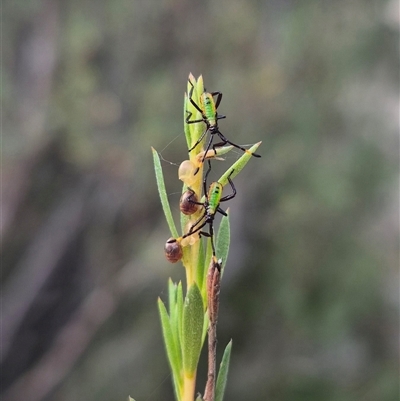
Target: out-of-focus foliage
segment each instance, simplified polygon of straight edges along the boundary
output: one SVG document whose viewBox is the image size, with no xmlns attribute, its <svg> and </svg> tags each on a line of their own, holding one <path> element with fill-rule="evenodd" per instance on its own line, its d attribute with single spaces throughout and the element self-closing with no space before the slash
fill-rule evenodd
<svg viewBox="0 0 400 401">
<path fill-rule="evenodd" d="M 183 269 L 164 260 L 163 246 L 168 235 L 156 189 L 150 146 L 157 148 L 168 162 L 163 167 L 176 219 L 181 185 L 177 177 L 177 166 L 186 156 L 182 106 L 188 73 L 203 74 L 208 91 L 219 90 L 224 94 L 219 110 L 228 117 L 219 126 L 236 143 L 245 144 L 263 140 L 262 159 L 253 161 L 235 183 L 239 193 L 230 206 L 232 242 L 222 285 L 218 344 L 234 342 L 226 393 L 226 400 L 354 401 L 398 399 L 398 140 L 398 4 L 394 1 L 222 1 L 218 2 L 95 0 L 22 0 L 3 3 L 2 88 L 2 396 L 4 401 L 21 399 L 38 400 L 125 400 L 129 394 L 137 400 L 174 399 L 162 342 L 156 306 L 157 295 L 165 300 L 169 275 L 176 281 L 183 277 Z M 232 163 L 237 156 L 232 151 L 227 156 Z M 206 380 L 200 373 L 199 391 Z"/>
</svg>

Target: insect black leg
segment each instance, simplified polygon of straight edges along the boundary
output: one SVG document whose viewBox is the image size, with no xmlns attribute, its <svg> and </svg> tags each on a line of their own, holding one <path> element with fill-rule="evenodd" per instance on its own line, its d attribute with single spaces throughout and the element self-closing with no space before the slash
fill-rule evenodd
<svg viewBox="0 0 400 401">
<path fill-rule="evenodd" d="M 222 99 L 222 93 L 218 91 L 214 92 L 211 93 L 212 97 L 217 96 L 216 100 L 215 101 L 215 109 L 217 110 Z M 226 116 L 224 115 L 218 115 L 217 111 L 216 113 L 216 120 L 218 120 L 226 118 Z"/>
<path fill-rule="evenodd" d="M 249 150 L 241 146 L 234 143 L 229 140 L 219 131 L 217 131 L 218 136 L 219 136 L 222 141 L 223 142 L 218 143 L 213 145 L 213 150 L 216 151 L 215 148 L 218 147 L 223 146 L 227 144 L 229 144 L 241 150 L 246 153 L 250 153 L 252 156 L 256 157 L 260 157 L 262 156 L 255 153 L 250 152 Z"/>
<path fill-rule="evenodd" d="M 208 129 L 206 129 L 201 136 L 197 141 L 188 151 L 189 152 L 193 150 L 202 140 L 208 131 Z M 197 169 L 195 174 L 196 174 L 198 170 Z M 204 161 L 204 157 L 203 160 L 201 161 Z"/>
<path fill-rule="evenodd" d="M 211 170 L 211 163 L 209 159 L 208 161 L 208 169 L 205 175 L 203 182 L 203 192 L 206 197 L 207 197 L 207 179 L 209 174 Z"/>
<path fill-rule="evenodd" d="M 209 225 L 209 232 L 211 240 L 212 250 L 214 258 L 216 255 L 215 247 L 214 242 L 213 228 L 213 224 L 212 221 Z"/>
<path fill-rule="evenodd" d="M 188 96 L 189 100 L 194 107 L 202 114 L 203 120 L 204 118 L 204 116 L 202 111 L 200 107 L 196 104 L 192 98 L 193 93 L 194 89 L 194 87 L 193 83 L 189 80 L 190 85 L 192 86 L 191 88 Z"/>
<path fill-rule="evenodd" d="M 205 210 L 203 215 L 192 225 L 187 233 L 182 236 L 178 238 L 173 238 L 167 241 L 167 243 L 170 243 L 179 242 L 188 237 L 200 231 L 207 223 L 208 222 L 207 217 L 207 211 Z M 196 228 L 194 227 L 199 226 Z"/>
<path fill-rule="evenodd" d="M 216 210 L 220 213 L 225 216 L 227 216 L 227 213 L 222 209 L 218 206 Z"/>
<path fill-rule="evenodd" d="M 201 161 L 198 163 L 201 164 L 197 168 L 194 173 L 195 176 L 203 164 L 206 157 L 207 153 L 210 149 L 212 144 L 214 132 L 210 131 L 210 137 L 208 143 Z M 207 131 L 209 131 L 210 130 L 206 130 L 205 132 L 199 140 L 198 142 L 202 139 Z M 214 148 L 215 154 L 217 154 L 216 150 Z"/>
<path fill-rule="evenodd" d="M 190 203 L 198 205 L 200 205 L 204 206 L 204 203 L 203 202 L 199 202 L 192 199 L 192 198 L 195 194 L 195 192 L 189 187 L 187 188 L 191 193 L 188 197 L 187 199 Z"/>
<path fill-rule="evenodd" d="M 217 91 L 213 92 L 211 92 L 212 97 L 217 96 L 215 103 L 215 107 L 216 109 L 218 108 L 220 103 L 222 99 L 222 95 L 223 95 L 221 92 Z"/>
<path fill-rule="evenodd" d="M 186 121 L 187 124 L 191 124 L 195 123 L 204 122 L 204 119 L 192 120 L 190 120 L 190 119 L 193 114 L 193 113 L 187 110 L 186 111 L 187 115 L 188 114 L 185 121 Z"/>
<path fill-rule="evenodd" d="M 205 211 L 205 214 L 194 223 L 190 228 L 188 232 L 181 237 L 181 239 L 187 238 L 188 237 L 194 234 L 202 229 L 207 223 L 207 219 L 205 219 L 206 213 Z M 204 222 L 195 229 L 194 228 L 204 219 Z"/>
<path fill-rule="evenodd" d="M 236 196 L 236 189 L 233 183 L 233 182 L 230 177 L 233 174 L 234 170 L 232 170 L 229 175 L 228 177 L 228 181 L 230 185 L 232 190 L 232 194 L 228 195 L 225 196 L 220 199 L 220 202 L 223 202 L 232 199 Z"/>
<path fill-rule="evenodd" d="M 210 223 L 209 228 L 210 232 L 209 233 L 202 231 L 201 231 L 199 235 L 207 237 L 211 239 L 211 242 L 213 254 L 214 258 L 216 255 L 216 253 L 214 243 L 213 227 L 212 223 Z"/>
<path fill-rule="evenodd" d="M 185 238 L 194 234 L 197 232 L 201 231 L 201 230 L 207 223 L 207 221 L 204 221 L 200 226 L 195 229 L 196 230 L 191 231 L 193 227 L 193 225 L 191 228 L 188 233 L 183 236 L 182 238 Z"/>
</svg>

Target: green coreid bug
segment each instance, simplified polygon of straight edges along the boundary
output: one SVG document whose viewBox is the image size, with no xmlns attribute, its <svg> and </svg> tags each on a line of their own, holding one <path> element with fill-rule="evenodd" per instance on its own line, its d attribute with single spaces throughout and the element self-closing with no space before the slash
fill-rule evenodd
<svg viewBox="0 0 400 401">
<path fill-rule="evenodd" d="M 186 124 L 192 124 L 202 122 L 206 123 L 206 129 L 194 145 L 189 150 L 190 153 L 203 139 L 207 132 L 210 132 L 210 138 L 208 142 L 202 159 L 199 166 L 194 173 L 196 175 L 200 167 L 204 162 L 205 156 L 212 146 L 213 151 L 217 154 L 216 148 L 229 144 L 241 150 L 246 153 L 250 153 L 249 150 L 228 140 L 220 131 L 218 125 L 218 120 L 225 118 L 227 117 L 224 115 L 219 115 L 217 110 L 222 98 L 222 93 L 217 91 L 215 92 L 203 92 L 200 97 L 200 106 L 195 102 L 192 97 L 194 89 L 194 84 L 189 80 L 191 87 L 188 98 L 193 107 L 201 113 L 202 119 L 190 120 L 193 114 L 191 111 L 186 110 L 187 115 L 186 120 Z M 222 141 L 213 145 L 213 139 L 215 134 L 217 134 Z M 255 157 L 262 157 L 255 153 L 251 153 Z M 216 101 L 213 100 L 216 95 Z"/>
<path fill-rule="evenodd" d="M 188 232 L 179 238 L 172 238 L 167 241 L 166 246 L 175 242 L 179 243 L 184 239 L 198 232 L 199 232 L 199 236 L 203 235 L 211 238 L 211 243 L 214 258 L 216 256 L 215 247 L 213 239 L 213 224 L 216 213 L 218 212 L 227 217 L 227 214 L 224 210 L 220 208 L 220 203 L 230 200 L 236 196 L 236 189 L 230 177 L 234 171 L 233 169 L 228 176 L 228 181 L 232 189 L 232 193 L 223 197 L 222 198 L 223 187 L 221 183 L 217 182 L 211 183 L 207 193 L 207 185 L 206 183 L 208 174 L 211 170 L 211 164 L 208 159 L 209 166 L 203 182 L 203 190 L 206 197 L 205 202 L 200 202 L 193 200 L 194 194 L 193 190 L 191 195 L 188 196 L 187 201 L 194 204 L 204 206 L 204 213 L 190 228 Z M 209 232 L 201 231 L 206 224 L 209 224 Z"/>
</svg>

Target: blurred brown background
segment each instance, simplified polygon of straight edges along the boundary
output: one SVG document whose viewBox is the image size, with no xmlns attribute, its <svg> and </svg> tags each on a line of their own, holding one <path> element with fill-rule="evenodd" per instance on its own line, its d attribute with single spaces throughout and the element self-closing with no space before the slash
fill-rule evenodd
<svg viewBox="0 0 400 401">
<path fill-rule="evenodd" d="M 239 194 L 231 203 L 232 244 L 222 288 L 219 327 L 219 351 L 233 337 L 233 350 L 226 400 L 395 401 L 399 396 L 398 156 L 399 24 L 398 2 L 377 0 L 329 1 L 306 0 L 232 1 L 20 0 L 2 4 L 2 349 L 1 392 L 3 401 L 125 400 L 129 393 L 138 401 L 174 400 L 155 301 L 159 295 L 166 300 L 167 278 L 184 279 L 182 266 L 169 264 L 163 257 L 163 245 L 169 234 L 156 189 L 150 146 L 155 147 L 167 161 L 163 165 L 171 203 L 177 205 L 181 188 L 176 165 L 187 157 L 183 132 L 183 97 L 189 72 L 203 74 L 208 91 L 223 91 L 220 112 L 228 117 L 220 122 L 221 131 L 238 144 L 249 144 L 262 140 L 261 159 L 253 159 L 235 181 Z M 197 390 L 204 390 L 206 365 L 202 360 Z M 232 151 L 221 169 L 240 155 Z"/>
</svg>

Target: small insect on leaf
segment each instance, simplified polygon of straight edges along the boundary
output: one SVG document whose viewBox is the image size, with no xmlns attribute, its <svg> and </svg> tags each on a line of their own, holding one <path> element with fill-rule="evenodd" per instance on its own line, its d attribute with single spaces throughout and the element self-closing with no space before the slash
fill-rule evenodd
<svg viewBox="0 0 400 401">
<path fill-rule="evenodd" d="M 191 215 L 195 213 L 199 208 L 198 202 L 198 198 L 196 194 L 193 190 L 189 188 L 182 195 L 180 199 L 180 210 L 183 214 L 187 215 Z"/>
<path fill-rule="evenodd" d="M 183 251 L 181 246 L 179 242 L 175 241 L 172 241 L 175 239 L 172 237 L 167 240 L 167 241 L 164 248 L 165 252 L 165 256 L 168 261 L 172 263 L 176 263 L 177 262 L 181 259 L 183 255 Z"/>
</svg>

